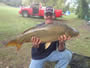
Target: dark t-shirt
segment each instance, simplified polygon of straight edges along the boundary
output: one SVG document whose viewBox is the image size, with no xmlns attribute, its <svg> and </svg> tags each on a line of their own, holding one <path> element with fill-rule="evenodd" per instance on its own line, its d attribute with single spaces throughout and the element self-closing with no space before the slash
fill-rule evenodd
<svg viewBox="0 0 90 68">
<path fill-rule="evenodd" d="M 35 59 L 42 59 L 46 57 L 50 54 L 55 50 L 56 50 L 56 48 L 58 45 L 58 41 L 55 41 L 54 43 L 53 41 L 47 49 L 45 49 L 45 43 L 41 43 L 39 48 L 36 48 L 32 47 L 32 58 Z"/>
</svg>

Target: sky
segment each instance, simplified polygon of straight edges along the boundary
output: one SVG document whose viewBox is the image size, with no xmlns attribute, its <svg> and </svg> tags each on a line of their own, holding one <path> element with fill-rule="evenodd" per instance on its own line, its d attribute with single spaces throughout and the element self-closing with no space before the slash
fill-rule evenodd
<svg viewBox="0 0 90 68">
<path fill-rule="evenodd" d="M 77 4 L 76 7 L 74 2 L 77 0 L 67 0 L 66 5 L 69 3 L 70 3 L 70 7 L 75 7 L 76 9 Z"/>
<path fill-rule="evenodd" d="M 72 0 L 67 0 L 68 1 L 65 3 L 70 3 L 71 1 Z"/>
</svg>

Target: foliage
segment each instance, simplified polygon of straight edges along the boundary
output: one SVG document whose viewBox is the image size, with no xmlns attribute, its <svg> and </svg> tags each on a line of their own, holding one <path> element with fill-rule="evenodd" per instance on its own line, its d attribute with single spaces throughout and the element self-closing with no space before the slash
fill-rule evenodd
<svg viewBox="0 0 90 68">
<path fill-rule="evenodd" d="M 65 12 L 69 10 L 70 8 L 70 4 L 69 3 L 63 8 L 63 12 Z"/>
<path fill-rule="evenodd" d="M 90 0 L 87 0 L 88 4 L 90 4 Z"/>
<path fill-rule="evenodd" d="M 77 14 L 79 18 L 84 19 L 85 17 L 88 13 L 88 4 L 86 0 L 78 0 L 78 5 L 76 13 Z"/>
<path fill-rule="evenodd" d="M 58 9 L 60 9 L 61 7 L 61 9 L 65 7 L 65 5 L 64 5 L 66 1 L 67 0 L 56 0 L 58 1 L 54 0 L 36 0 L 38 1 L 34 0 L 22 0 L 22 4 L 26 5 L 30 5 L 34 3 L 41 3 L 45 6 L 52 6 Z"/>
<path fill-rule="evenodd" d="M 21 5 L 21 0 L 0 0 L 0 2 L 2 2 L 10 6 L 12 6 L 17 7 Z"/>
</svg>

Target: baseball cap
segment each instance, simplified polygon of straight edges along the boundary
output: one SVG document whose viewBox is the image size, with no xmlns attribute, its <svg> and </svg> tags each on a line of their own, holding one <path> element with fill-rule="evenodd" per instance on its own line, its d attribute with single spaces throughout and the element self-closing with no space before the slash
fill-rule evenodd
<svg viewBox="0 0 90 68">
<path fill-rule="evenodd" d="M 46 7 L 46 8 L 44 13 L 47 14 L 45 13 L 50 13 L 54 14 L 54 8 L 50 6 Z"/>
</svg>

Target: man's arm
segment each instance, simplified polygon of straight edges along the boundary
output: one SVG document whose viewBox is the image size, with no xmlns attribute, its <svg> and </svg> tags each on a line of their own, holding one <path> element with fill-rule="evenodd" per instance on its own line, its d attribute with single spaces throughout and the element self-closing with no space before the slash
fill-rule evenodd
<svg viewBox="0 0 90 68">
<path fill-rule="evenodd" d="M 66 40 L 70 40 L 71 37 L 70 36 L 68 37 L 65 35 L 61 35 L 63 36 L 58 37 L 59 43 L 58 50 L 60 51 L 64 51 L 66 47 L 65 44 Z"/>
</svg>

